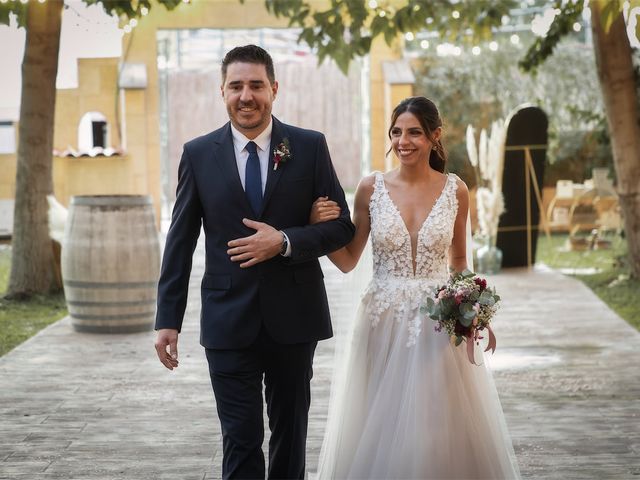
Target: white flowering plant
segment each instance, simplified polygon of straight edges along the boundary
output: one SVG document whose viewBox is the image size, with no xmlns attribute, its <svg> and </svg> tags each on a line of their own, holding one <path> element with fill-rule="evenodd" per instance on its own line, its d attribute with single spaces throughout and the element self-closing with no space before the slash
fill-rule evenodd
<svg viewBox="0 0 640 480">
<path fill-rule="evenodd" d="M 466 133 L 466 139 L 468 158 L 475 171 L 477 187 L 476 196 L 476 205 L 478 217 L 478 233 L 494 243 L 496 239 L 500 215 L 505 211 L 504 200 L 501 189 L 501 169 L 503 162 L 506 130 L 504 121 L 495 121 L 491 127 L 491 133 L 488 137 L 485 129 L 481 129 L 478 146 L 476 144 L 474 127 L 468 125 Z"/>
</svg>

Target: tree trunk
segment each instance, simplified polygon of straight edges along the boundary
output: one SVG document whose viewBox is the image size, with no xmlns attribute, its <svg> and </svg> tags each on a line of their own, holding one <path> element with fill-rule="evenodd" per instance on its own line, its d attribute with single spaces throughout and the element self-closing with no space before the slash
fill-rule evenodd
<svg viewBox="0 0 640 480">
<path fill-rule="evenodd" d="M 60 288 L 55 273 L 53 250 L 48 230 L 48 209 L 46 195 L 52 193 L 52 159 L 57 70 L 63 0 L 49 0 L 44 3 L 30 2 L 27 13 L 25 51 L 22 66 L 22 85 L 17 166 L 14 223 L 13 227 L 11 272 L 7 296 L 14 298 L 27 297 L 35 293 L 47 293 Z"/>
<path fill-rule="evenodd" d="M 608 32 L 604 31 L 601 21 L 601 11 L 602 1 L 590 2 L 593 37 L 598 75 L 603 96 L 610 135 L 615 169 L 617 178 L 617 191 L 624 220 L 625 233 L 628 244 L 631 273 L 633 277 L 640 278 L 640 114 L 638 110 L 638 98 L 635 83 L 631 49 L 623 16 L 621 12 L 612 24 Z"/>
</svg>

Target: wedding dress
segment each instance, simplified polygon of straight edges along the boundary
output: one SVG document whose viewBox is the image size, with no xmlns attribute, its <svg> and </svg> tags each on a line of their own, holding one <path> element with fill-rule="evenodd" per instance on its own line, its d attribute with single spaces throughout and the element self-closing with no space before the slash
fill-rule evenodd
<svg viewBox="0 0 640 480">
<path fill-rule="evenodd" d="M 458 177 L 450 173 L 440 195 L 418 233 L 414 264 L 410 235 L 386 187 L 381 173 L 376 173 L 370 206 L 373 276 L 363 296 L 348 344 L 345 362 L 338 363 L 332 390 L 328 421 L 318 469 L 318 479 L 519 479 L 519 472 L 498 396 L 490 373 L 485 367 L 470 364 L 464 347 L 454 347 L 446 334 L 434 331 L 435 322 L 420 313 L 420 306 L 431 287 L 448 279 L 448 253 L 458 206 L 456 194 Z"/>
</svg>

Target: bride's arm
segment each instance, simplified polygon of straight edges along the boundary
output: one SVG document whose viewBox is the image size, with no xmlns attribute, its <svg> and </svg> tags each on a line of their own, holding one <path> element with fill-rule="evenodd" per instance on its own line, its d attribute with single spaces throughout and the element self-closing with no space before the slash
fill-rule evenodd
<svg viewBox="0 0 640 480">
<path fill-rule="evenodd" d="M 355 196 L 353 214 L 353 222 L 356 228 L 354 237 L 351 242 L 344 247 L 329 254 L 328 257 L 342 272 L 346 273 L 352 270 L 356 265 L 365 247 L 370 230 L 369 202 L 373 192 L 374 176 L 370 175 L 362 179 L 357 188 Z M 318 199 L 313 206 L 310 219 L 311 224 L 330 220 L 337 217 L 340 212 L 339 208 L 336 209 L 337 203 L 324 199 Z"/>
<path fill-rule="evenodd" d="M 469 207 L 469 193 L 466 184 L 461 180 L 457 178 L 458 186 L 457 191 L 458 209 L 454 225 L 454 233 L 449 252 L 449 268 L 457 272 L 461 272 L 468 268 L 466 254 L 466 242 L 467 238 L 466 225 Z"/>
</svg>

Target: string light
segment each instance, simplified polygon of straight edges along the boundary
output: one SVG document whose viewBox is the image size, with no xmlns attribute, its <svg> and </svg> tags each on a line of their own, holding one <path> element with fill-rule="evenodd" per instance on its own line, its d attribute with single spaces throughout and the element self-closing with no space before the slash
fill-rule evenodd
<svg viewBox="0 0 640 480">
<path fill-rule="evenodd" d="M 459 19 L 460 17 L 460 12 L 456 10 L 455 9 L 452 13 L 452 17 L 455 19 Z"/>
<path fill-rule="evenodd" d="M 424 39 L 426 40 L 422 40 L 420 43 L 421 48 L 426 49 L 428 49 L 430 45 L 428 40 Z"/>
<path fill-rule="evenodd" d="M 136 27 L 138 23 L 137 19 L 133 18 L 131 18 L 129 24 L 132 28 Z"/>
<path fill-rule="evenodd" d="M 498 43 L 495 41 L 491 41 L 489 44 L 489 49 L 492 51 L 497 51 L 499 47 Z"/>
<path fill-rule="evenodd" d="M 130 33 L 132 29 L 132 27 L 128 24 L 124 26 L 123 29 L 125 32 L 126 33 Z"/>
<path fill-rule="evenodd" d="M 143 6 L 142 8 L 141 6 L 141 14 L 144 16 L 148 15 L 149 11 L 149 9 L 148 8 Z"/>
<path fill-rule="evenodd" d="M 370 0 L 368 4 L 371 9 L 376 9 L 378 6 L 378 4 L 376 0 Z"/>
<path fill-rule="evenodd" d="M 106 21 L 101 21 L 87 18 L 84 16 L 70 4 L 65 4 L 63 9 L 73 12 L 77 19 L 74 26 L 81 27 L 80 20 L 85 26 L 85 31 L 89 32 L 90 31 L 95 34 L 111 34 L 115 26 L 115 20 L 111 17 Z M 43 3 L 47 0 L 38 0 Z M 95 28 L 96 25 L 104 28 Z"/>
<path fill-rule="evenodd" d="M 381 17 L 385 17 L 386 15 L 386 11 L 382 10 L 381 10 L 378 15 Z"/>
<path fill-rule="evenodd" d="M 580 32 L 582 28 L 582 26 L 579 22 L 575 22 L 573 25 L 573 30 L 576 32 Z"/>
<path fill-rule="evenodd" d="M 405 35 L 405 39 L 408 41 L 413 41 L 414 39 L 414 34 L 411 32 L 407 32 Z"/>
<path fill-rule="evenodd" d="M 481 51 L 481 48 L 478 46 L 474 46 L 472 49 L 472 54 L 477 56 L 480 55 Z"/>
<path fill-rule="evenodd" d="M 520 40 L 520 37 L 516 34 L 512 34 L 510 38 L 511 43 L 515 45 L 519 44 Z"/>
</svg>

